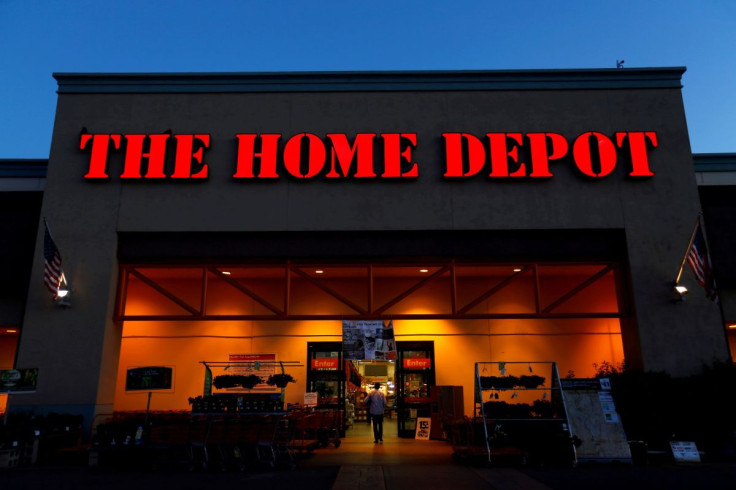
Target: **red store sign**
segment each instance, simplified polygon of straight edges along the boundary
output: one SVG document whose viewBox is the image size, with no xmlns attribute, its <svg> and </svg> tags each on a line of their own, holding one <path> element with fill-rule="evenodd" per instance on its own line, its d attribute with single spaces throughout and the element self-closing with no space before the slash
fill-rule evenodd
<svg viewBox="0 0 736 490">
<path fill-rule="evenodd" d="M 403 368 L 406 370 L 416 370 L 427 369 L 431 368 L 431 360 L 428 358 L 408 358 L 410 359 L 405 358 L 403 361 Z"/>
<path fill-rule="evenodd" d="M 210 162 L 206 154 L 212 139 L 210 134 L 95 134 L 85 133 L 80 136 L 79 149 L 89 154 L 85 180 L 107 180 L 113 172 L 123 181 L 141 180 L 202 181 L 209 177 L 211 168 L 227 172 L 237 181 L 273 181 L 285 176 L 305 181 L 315 179 L 368 181 L 372 180 L 413 181 L 420 177 L 421 162 L 415 161 L 414 151 L 420 144 L 418 133 L 360 133 L 350 136 L 344 133 L 330 133 L 322 137 L 311 133 L 299 133 L 288 138 L 280 134 L 235 134 L 237 151 L 233 162 Z M 621 131 L 610 134 L 589 130 L 572 138 L 553 132 L 537 132 L 531 133 L 505 132 L 476 135 L 461 132 L 441 133 L 441 145 L 444 151 L 443 176 L 447 179 L 467 179 L 475 176 L 496 179 L 546 179 L 554 177 L 555 166 L 572 166 L 581 176 L 598 179 L 608 176 L 618 167 L 623 166 L 628 177 L 645 178 L 654 176 L 649 160 L 649 151 L 658 146 L 657 133 L 652 131 Z"/>
<path fill-rule="evenodd" d="M 339 360 L 336 358 L 320 358 L 316 359 L 311 359 L 311 370 L 338 370 L 339 364 Z"/>
</svg>

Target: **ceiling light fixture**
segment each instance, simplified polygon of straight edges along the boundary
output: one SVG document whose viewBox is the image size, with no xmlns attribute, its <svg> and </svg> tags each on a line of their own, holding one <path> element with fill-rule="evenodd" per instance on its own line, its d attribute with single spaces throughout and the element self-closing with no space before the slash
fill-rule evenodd
<svg viewBox="0 0 736 490">
<path fill-rule="evenodd" d="M 419 272 L 424 273 L 426 273 L 430 271 L 427 269 L 420 269 Z"/>
<path fill-rule="evenodd" d="M 324 270 L 319 269 L 314 271 L 316 272 L 314 273 L 319 274 L 323 274 L 324 272 Z"/>
</svg>

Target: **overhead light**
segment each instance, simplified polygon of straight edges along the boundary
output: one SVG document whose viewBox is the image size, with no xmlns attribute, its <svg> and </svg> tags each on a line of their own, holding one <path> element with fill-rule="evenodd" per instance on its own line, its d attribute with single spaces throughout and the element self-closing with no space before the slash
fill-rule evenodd
<svg viewBox="0 0 736 490">
<path fill-rule="evenodd" d="M 731 324 L 727 324 L 727 328 L 730 329 L 736 329 L 736 323 L 729 323 Z"/>
<path fill-rule="evenodd" d="M 419 272 L 424 273 L 426 273 L 430 271 L 427 269 L 420 269 Z"/>
<path fill-rule="evenodd" d="M 314 273 L 319 274 L 323 274 L 324 272 L 324 270 L 319 269 L 314 271 L 316 272 Z"/>
<path fill-rule="evenodd" d="M 220 272 L 224 275 L 229 275 L 227 276 L 231 275 L 231 272 L 229 271 L 222 271 Z"/>
<path fill-rule="evenodd" d="M 515 268 L 514 267 L 513 272 L 521 272 L 522 270 L 522 268 Z"/>
<path fill-rule="evenodd" d="M 19 332 L 15 329 L 6 329 L 6 333 L 16 333 Z"/>
</svg>

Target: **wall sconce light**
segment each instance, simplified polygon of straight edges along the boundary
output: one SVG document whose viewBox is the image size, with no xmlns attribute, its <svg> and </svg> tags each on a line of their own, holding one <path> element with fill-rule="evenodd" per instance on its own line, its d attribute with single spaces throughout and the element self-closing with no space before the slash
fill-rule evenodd
<svg viewBox="0 0 736 490">
<path fill-rule="evenodd" d="M 675 282 L 672 287 L 671 295 L 672 299 L 672 302 L 677 304 L 685 301 L 685 298 L 688 292 L 687 288 L 678 284 L 679 283 Z"/>
<path fill-rule="evenodd" d="M 70 297 L 71 295 L 71 289 L 65 278 L 63 272 L 61 278 L 61 282 L 59 285 L 56 296 L 55 304 L 60 307 L 65 308 L 71 307 Z"/>
</svg>

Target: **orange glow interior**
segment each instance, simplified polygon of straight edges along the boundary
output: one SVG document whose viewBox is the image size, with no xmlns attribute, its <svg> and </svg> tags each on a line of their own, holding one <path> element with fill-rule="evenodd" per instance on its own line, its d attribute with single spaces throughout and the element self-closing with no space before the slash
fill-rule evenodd
<svg viewBox="0 0 736 490">
<path fill-rule="evenodd" d="M 11 369 L 14 367 L 14 363 L 18 340 L 18 329 L 13 327 L 0 327 L 0 370 Z M 0 413 L 4 413 L 7 405 L 7 394 L 0 393 Z"/>
<path fill-rule="evenodd" d="M 286 403 L 302 403 L 306 384 L 307 342 L 341 341 L 342 325 L 340 320 L 303 320 L 175 321 L 162 319 L 153 321 L 124 321 L 114 410 L 145 410 L 148 393 L 125 392 L 125 375 L 127 368 L 143 366 L 172 366 L 174 370 L 174 390 L 153 394 L 151 401 L 151 410 L 189 409 L 188 398 L 202 394 L 205 370 L 200 361 L 226 362 L 230 354 L 275 353 L 278 360 L 298 362 L 304 366 L 286 370 L 298 381 L 286 387 Z M 619 318 L 575 318 L 558 319 L 545 318 L 523 319 L 394 319 L 393 324 L 397 341 L 416 340 L 434 340 L 437 385 L 464 385 L 466 415 L 473 415 L 474 363 L 482 361 L 555 361 L 561 378 L 572 372 L 577 377 L 588 377 L 594 374 L 593 364 L 605 361 L 617 364 L 624 360 Z M 618 311 L 615 278 L 609 273 L 557 306 L 554 312 L 614 313 Z M 529 313 L 535 310 L 531 272 L 527 270 L 500 292 L 474 306 L 471 312 Z M 267 314 L 269 309 L 223 282 L 212 281 L 208 285 L 206 310 L 208 314 Z M 293 285 L 290 308 L 291 314 L 356 314 L 347 306 L 306 280 Z M 181 315 L 185 310 L 139 281 L 130 280 L 124 311 L 125 315 Z M 449 280 L 438 280 L 410 295 L 387 310 L 386 314 L 428 314 L 447 310 Z M 544 266 L 539 269 L 541 307 L 547 307 L 590 275 L 591 270 L 559 266 Z M 202 295 L 197 273 L 183 273 L 167 278 L 165 269 L 156 270 L 158 282 L 189 303 L 198 304 Z M 345 271 L 330 278 L 330 267 L 321 267 L 320 280 L 329 280 L 330 287 L 356 303 L 366 299 L 366 285 Z M 490 265 L 486 274 L 458 269 L 458 304 L 466 304 L 476 297 L 475 286 L 481 281 L 487 289 L 502 279 L 493 276 Z M 375 300 L 380 305 L 416 282 L 414 277 L 391 276 L 377 269 Z M 259 276 L 241 278 L 270 303 L 283 306 L 283 291 L 278 278 L 263 270 Z M 411 274 L 426 276 L 434 271 L 422 273 L 414 266 Z"/>
</svg>

